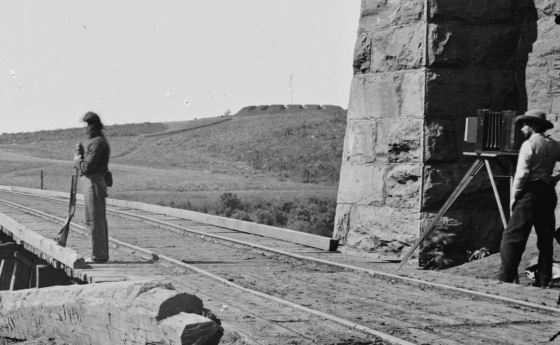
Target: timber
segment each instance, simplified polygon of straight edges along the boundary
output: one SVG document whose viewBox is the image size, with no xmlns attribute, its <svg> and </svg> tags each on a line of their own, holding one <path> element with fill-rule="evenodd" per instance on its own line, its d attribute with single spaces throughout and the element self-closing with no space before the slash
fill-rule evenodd
<svg viewBox="0 0 560 345">
<path fill-rule="evenodd" d="M 55 241 L 46 238 L 27 228 L 8 216 L 0 212 L 0 226 L 3 231 L 9 233 L 14 240 L 19 243 L 22 242 L 33 248 L 32 252 L 38 252 L 42 253 L 41 258 L 47 258 L 54 266 L 59 266 L 59 263 L 73 269 L 86 267 L 85 261 L 75 250 L 59 246 Z"/>
<path fill-rule="evenodd" d="M 202 301 L 197 297 L 188 293 L 175 291 L 170 283 L 141 281 L 51 287 L 50 288 L 0 292 L 0 336 L 18 339 L 31 339 L 41 336 L 58 337 L 67 342 L 74 344 L 90 344 L 94 345 L 111 344 L 115 345 L 124 344 L 192 344 L 209 345 L 218 344 L 224 329 L 217 323 L 202 316 L 203 308 Z"/>
<path fill-rule="evenodd" d="M 13 259 L 7 259 L 3 260 L 0 264 L 0 291 L 6 290 L 10 290 L 13 272 L 15 265 L 15 258 Z"/>
<path fill-rule="evenodd" d="M 29 279 L 31 274 L 32 266 L 28 265 L 22 261 L 16 259 L 12 273 L 11 279 L 10 286 L 9 290 L 16 290 L 27 289 L 29 285 Z"/>
<path fill-rule="evenodd" d="M 337 251 L 339 240 L 282 228 L 222 217 L 191 211 L 143 203 L 106 198 L 107 205 L 123 207 L 161 214 L 195 221 L 234 230 L 286 241 L 328 251 Z M 41 190 L 31 188 L 10 186 L 0 186 L 0 190 L 23 192 L 38 195 L 60 198 L 69 198 L 71 194 L 62 192 Z M 83 195 L 77 194 L 76 199 L 83 201 Z"/>
<path fill-rule="evenodd" d="M 19 251 L 23 250 L 23 246 L 19 245 L 15 243 L 6 243 L 4 244 L 0 244 L 0 260 L 8 260 L 13 259 L 15 258 L 15 254 L 19 249 Z"/>
</svg>

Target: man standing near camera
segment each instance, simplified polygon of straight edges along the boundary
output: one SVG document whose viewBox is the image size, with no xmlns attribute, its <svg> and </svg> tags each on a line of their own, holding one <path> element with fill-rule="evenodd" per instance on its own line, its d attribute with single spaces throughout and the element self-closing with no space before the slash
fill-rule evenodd
<svg viewBox="0 0 560 345">
<path fill-rule="evenodd" d="M 515 122 L 522 122 L 521 130 L 527 139 L 521 147 L 511 194 L 512 215 L 503 234 L 500 251 L 502 260 L 499 279 L 504 282 L 512 283 L 518 276 L 518 269 L 529 235 L 534 225 L 537 236 L 537 246 L 539 253 L 537 269 L 539 274 L 535 278 L 535 286 L 547 288 L 552 277 L 553 244 L 555 232 L 555 216 L 554 212 L 557 204 L 557 198 L 555 186 L 559 179 L 560 175 L 552 176 L 555 163 L 560 160 L 560 144 L 544 135 L 545 131 L 554 127 L 546 118 L 546 113 L 541 110 L 529 110 L 523 115 L 517 117 Z"/>
<path fill-rule="evenodd" d="M 77 151 L 74 157 L 74 164 L 75 168 L 80 170 L 82 177 L 81 177 L 85 208 L 85 215 L 84 219 L 87 231 L 89 231 L 92 243 L 92 252 L 91 257 L 86 259 L 86 263 L 101 263 L 106 262 L 109 258 L 109 251 L 108 226 L 106 216 L 106 209 L 107 185 L 105 179 L 107 173 L 111 150 L 108 142 L 103 134 L 103 125 L 98 115 L 92 112 L 87 112 L 82 120 L 87 123 L 86 132 L 90 138 L 84 149 L 80 142 L 77 147 Z"/>
</svg>

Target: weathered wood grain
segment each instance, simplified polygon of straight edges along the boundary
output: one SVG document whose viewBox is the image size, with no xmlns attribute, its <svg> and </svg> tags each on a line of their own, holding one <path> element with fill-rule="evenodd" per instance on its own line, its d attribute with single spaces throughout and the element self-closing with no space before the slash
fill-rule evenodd
<svg viewBox="0 0 560 345">
<path fill-rule="evenodd" d="M 0 291 L 9 290 L 11 285 L 12 273 L 14 268 L 15 262 L 15 258 L 11 259 L 5 259 L 1 261 L 0 266 Z"/>
<path fill-rule="evenodd" d="M 86 267 L 85 261 L 76 251 L 69 248 L 64 248 L 58 245 L 54 240 L 48 239 L 27 228 L 5 214 L 0 213 L 0 225 L 4 231 L 11 233 L 13 238 L 16 240 L 25 242 L 51 258 L 54 259 L 71 268 L 82 268 Z"/>
<path fill-rule="evenodd" d="M 222 327 L 215 322 L 202 316 L 203 306 L 202 302 L 197 296 L 175 291 L 172 285 L 167 283 L 141 281 L 143 282 L 125 282 L 84 285 L 62 286 L 40 289 L 30 289 L 18 291 L 0 292 L 0 336 L 18 339 L 26 339 L 41 336 L 57 336 L 66 341 L 76 345 L 94 344 L 192 344 L 209 345 L 218 344 L 223 332 Z"/>
</svg>

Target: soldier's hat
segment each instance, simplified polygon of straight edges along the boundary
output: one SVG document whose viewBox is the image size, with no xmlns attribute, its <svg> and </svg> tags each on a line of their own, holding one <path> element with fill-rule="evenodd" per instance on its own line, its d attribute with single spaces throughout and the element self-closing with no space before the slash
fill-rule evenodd
<svg viewBox="0 0 560 345">
<path fill-rule="evenodd" d="M 516 117 L 516 121 L 525 121 L 532 122 L 539 125 L 543 126 L 544 130 L 552 129 L 554 126 L 551 122 L 546 119 L 546 112 L 543 110 L 537 109 L 533 109 L 525 112 L 525 114 L 520 116 Z"/>
<path fill-rule="evenodd" d="M 85 122 L 96 122 L 96 121 L 100 122 L 100 120 L 99 116 L 95 113 L 90 111 L 91 112 L 88 112 L 84 115 L 83 120 Z"/>
</svg>

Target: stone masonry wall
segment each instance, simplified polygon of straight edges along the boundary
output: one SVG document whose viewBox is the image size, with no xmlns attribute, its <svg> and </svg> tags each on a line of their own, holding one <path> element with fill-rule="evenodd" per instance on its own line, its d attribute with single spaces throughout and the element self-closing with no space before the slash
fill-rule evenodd
<svg viewBox="0 0 560 345">
<path fill-rule="evenodd" d="M 463 144 L 465 117 L 475 117 L 478 109 L 513 110 L 524 112 L 527 108 L 542 104 L 547 109 L 560 112 L 560 87 L 555 88 L 554 80 L 560 80 L 558 27 L 552 15 L 559 5 L 552 0 L 534 2 L 530 0 L 397 0 L 388 2 L 383 0 L 363 0 L 358 35 L 354 55 L 354 77 L 352 81 L 334 236 L 349 246 L 368 251 L 398 254 L 404 246 L 412 244 L 460 181 L 474 160 L 461 153 L 473 149 Z M 485 171 L 477 176 L 438 225 L 439 230 L 452 236 L 451 244 L 447 245 L 446 253 L 460 261 L 466 258 L 466 251 L 484 247 L 497 251 L 503 228 L 487 175 Z M 498 185 L 507 209 L 508 182 L 502 180 Z M 544 28 L 538 31 L 542 37 L 536 37 L 537 25 Z"/>
<path fill-rule="evenodd" d="M 530 46 L 525 47 L 529 51 L 526 71 L 521 71 L 519 78 L 525 80 L 527 105 L 529 109 L 537 108 L 546 110 L 551 114 L 548 119 L 555 124 L 555 128 L 548 132 L 555 140 L 560 141 L 560 0 L 537 0 L 533 1 L 521 1 L 521 10 L 527 20 L 522 24 L 521 31 L 527 42 L 535 42 Z M 560 208 L 557 208 L 556 214 L 557 220 L 560 219 Z M 560 187 L 557 187 L 557 192 L 560 191 Z M 559 21 L 558 25 L 555 20 Z"/>
</svg>

